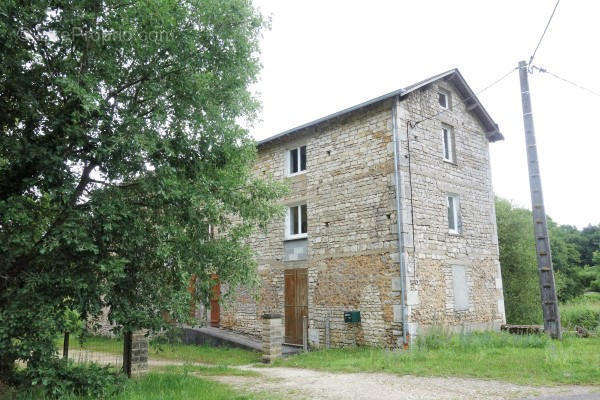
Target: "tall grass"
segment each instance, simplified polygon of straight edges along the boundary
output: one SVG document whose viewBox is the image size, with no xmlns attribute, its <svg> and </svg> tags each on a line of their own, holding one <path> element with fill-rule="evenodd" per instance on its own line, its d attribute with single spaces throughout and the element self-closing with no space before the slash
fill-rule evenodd
<svg viewBox="0 0 600 400">
<path fill-rule="evenodd" d="M 435 328 L 430 330 L 427 335 L 418 337 L 416 345 L 418 350 L 438 350 L 442 349 L 466 352 L 474 352 L 486 349 L 519 348 L 544 348 L 549 344 L 550 340 L 546 335 L 514 335 L 504 332 L 493 333 L 489 332 L 477 332 L 458 334 L 453 334 L 441 328 Z"/>
<path fill-rule="evenodd" d="M 183 399 L 222 400 L 264 400 L 274 398 L 266 395 L 242 393 L 226 385 L 184 373 L 150 373 L 140 378 L 128 380 L 120 394 L 110 398 L 116 400 L 179 400 Z M 18 392 L 12 391 L 4 393 L 4 397 L 0 392 L 0 399 L 23 400 L 53 400 L 34 390 Z M 61 397 L 61 400 L 92 400 L 92 399 L 73 395 Z"/>
<path fill-rule="evenodd" d="M 600 331 L 600 293 L 588 293 L 582 296 L 565 303 L 560 306 L 561 320 L 562 324 L 565 329 L 574 330 L 576 326 L 581 326 L 589 330 L 595 330 Z"/>
<path fill-rule="evenodd" d="M 520 384 L 600 384 L 600 337 L 582 339 L 568 335 L 561 341 L 554 341 L 543 335 L 529 335 L 521 336 L 497 332 L 450 334 L 441 330 L 435 330 L 428 335 L 420 337 L 410 351 L 394 351 L 385 349 L 364 347 L 324 350 L 305 353 L 277 361 L 276 365 L 289 366 L 341 372 L 384 372 L 396 374 L 408 374 L 424 376 L 449 376 L 472 377 L 502 380 Z"/>
</svg>

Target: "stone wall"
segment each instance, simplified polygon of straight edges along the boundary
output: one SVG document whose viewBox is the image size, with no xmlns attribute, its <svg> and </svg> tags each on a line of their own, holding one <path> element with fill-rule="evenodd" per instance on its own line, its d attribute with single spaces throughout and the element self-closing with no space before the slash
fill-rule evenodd
<svg viewBox="0 0 600 400">
<path fill-rule="evenodd" d="M 411 93 L 399 106 L 399 125 L 404 127 L 401 137 L 401 168 L 406 192 L 404 222 L 410 256 L 408 275 L 409 318 L 411 331 L 414 335 L 436 325 L 448 326 L 455 330 L 498 329 L 505 321 L 493 192 L 490 171 L 489 144 L 477 119 L 465 109 L 459 95 L 451 84 L 442 81 L 424 90 Z M 461 233 L 456 234 L 449 233 L 446 196 L 450 193 L 458 195 L 460 199 Z M 407 121 L 417 121 L 440 111 L 437 99 L 437 88 L 451 92 L 452 110 L 406 130 Z M 443 160 L 442 124 L 452 126 L 455 138 L 456 162 L 452 163 Z M 456 307 L 454 302 L 457 266 L 464 270 L 463 288 L 467 297 L 467 307 Z"/>
<path fill-rule="evenodd" d="M 288 206 L 306 203 L 308 207 L 308 230 L 307 261 L 284 261 L 284 220 L 274 221 L 266 231 L 257 233 L 250 242 L 256 252 L 262 284 L 256 294 L 260 300 L 255 302 L 253 295 L 243 288 L 237 289 L 233 303 L 222 312 L 222 327 L 258 336 L 261 328 L 260 316 L 264 313 L 284 313 L 284 269 L 289 268 L 308 268 L 308 302 L 309 338 L 312 346 L 324 346 L 326 320 L 330 320 L 330 339 L 332 347 L 361 344 L 395 346 L 402 334 L 400 299 L 400 280 L 396 222 L 392 117 L 393 100 L 386 100 L 260 147 L 256 171 L 262 177 L 288 181 L 292 191 L 282 202 Z M 451 86 L 441 84 L 453 94 L 453 110 L 407 131 L 407 121 L 416 121 L 438 112 L 436 85 L 414 92 L 401 101 L 398 113 L 400 148 L 400 168 L 403 180 L 403 230 L 406 240 L 409 288 L 407 295 L 409 326 L 413 336 L 431 325 L 449 325 L 456 329 L 490 328 L 499 326 L 504 320 L 493 197 L 489 164 L 488 143 L 477 120 L 457 101 L 458 95 Z M 449 235 L 445 193 L 454 193 L 460 196 L 462 227 L 461 235 Z M 286 178 L 286 150 L 307 145 L 307 171 L 301 174 Z M 455 131 L 457 162 L 451 165 L 442 159 L 441 122 L 454 126 Z M 468 305 L 459 309 L 454 308 L 454 293 L 459 269 L 463 271 Z M 358 324 L 343 323 L 343 311 L 360 310 L 362 321 Z"/>
</svg>

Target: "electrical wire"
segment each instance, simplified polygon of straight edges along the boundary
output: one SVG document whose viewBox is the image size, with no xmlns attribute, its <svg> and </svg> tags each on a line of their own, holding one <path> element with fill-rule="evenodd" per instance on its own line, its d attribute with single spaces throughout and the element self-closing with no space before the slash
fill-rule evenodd
<svg viewBox="0 0 600 400">
<path fill-rule="evenodd" d="M 598 92 L 571 81 L 545 69 L 545 68 L 534 65 L 531 67 L 535 69 L 542 73 L 546 73 L 558 79 L 571 85 L 587 92 L 596 96 L 600 97 L 600 92 Z"/>
<path fill-rule="evenodd" d="M 531 65 L 536 53 L 539 48 L 546 33 L 555 13 L 558 6 L 561 0 L 557 0 L 557 1 L 547 23 L 543 32 L 539 40 L 535 49 L 530 57 L 528 65 Z"/>
<path fill-rule="evenodd" d="M 466 98 L 460 100 L 464 103 L 471 99 L 476 99 L 476 96 L 482 93 L 496 85 L 505 79 L 513 73 L 519 67 L 515 67 L 508 72 L 485 87 Z M 446 108 L 435 114 L 413 123 L 411 127 L 414 128 L 421 123 L 437 117 L 438 116 L 446 112 L 450 111 L 450 109 Z"/>
</svg>

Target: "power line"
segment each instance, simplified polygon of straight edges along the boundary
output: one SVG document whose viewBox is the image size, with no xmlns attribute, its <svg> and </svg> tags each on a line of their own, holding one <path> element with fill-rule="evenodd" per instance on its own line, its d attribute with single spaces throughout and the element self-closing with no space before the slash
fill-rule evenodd
<svg viewBox="0 0 600 400">
<path fill-rule="evenodd" d="M 553 73 L 542 67 L 537 66 L 533 65 L 532 68 L 537 69 L 539 72 L 546 73 L 560 80 L 580 89 L 599 97 L 600 97 L 600 93 L 598 92 L 583 86 L 572 81 L 557 75 L 557 74 Z"/>
<path fill-rule="evenodd" d="M 476 98 L 476 96 L 482 93 L 501 82 L 519 68 L 515 67 L 505 74 L 488 85 L 467 98 L 460 100 L 464 103 L 469 100 Z M 451 109 L 447 108 L 431 116 L 418 121 L 413 124 L 411 128 L 415 128 L 419 124 L 434 118 L 450 110 Z"/>
<path fill-rule="evenodd" d="M 560 0 L 557 0 L 557 1 L 547 23 L 543 32 L 539 40 L 535 49 L 530 57 L 528 65 L 532 65 L 531 64 L 542 41 L 547 31 L 550 24 L 555 13 L 559 3 L 560 3 Z"/>
</svg>

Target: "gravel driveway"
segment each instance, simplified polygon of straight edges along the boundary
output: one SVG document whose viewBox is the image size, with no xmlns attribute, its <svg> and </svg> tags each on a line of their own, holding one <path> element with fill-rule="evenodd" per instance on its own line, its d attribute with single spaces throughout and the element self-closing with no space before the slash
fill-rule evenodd
<svg viewBox="0 0 600 400">
<path fill-rule="evenodd" d="M 296 368 L 270 367 L 259 367 L 248 365 L 233 368 L 256 372 L 261 375 L 257 377 L 235 376 L 211 376 L 206 378 L 223 382 L 247 391 L 276 393 L 286 399 L 295 400 L 303 399 L 344 400 L 473 400 L 477 399 L 496 400 L 512 399 L 543 400 L 600 400 L 600 387 L 580 386 L 568 386 L 540 387 L 517 385 L 500 381 L 447 377 L 419 377 L 408 375 L 403 376 L 380 373 L 335 373 Z M 73 350 L 69 356 L 75 361 L 94 361 L 99 363 L 120 365 L 122 361 L 121 356 L 98 352 Z M 186 365 L 184 362 L 169 360 L 152 360 L 148 361 L 151 368 L 169 365 Z M 198 363 L 193 365 L 212 366 Z"/>
<path fill-rule="evenodd" d="M 379 373 L 334 373 L 292 368 L 266 368 L 246 366 L 239 368 L 260 373 L 262 377 L 238 377 L 228 376 L 214 377 L 219 381 L 249 391 L 264 391 L 278 394 L 287 399 L 328 399 L 370 400 L 375 399 L 398 400 L 457 400 L 488 399 L 492 400 L 509 399 L 540 399 L 557 400 L 561 399 L 586 400 L 600 399 L 600 387 L 571 386 L 543 387 L 523 386 L 497 381 L 477 379 L 431 377 L 401 376 Z"/>
</svg>

